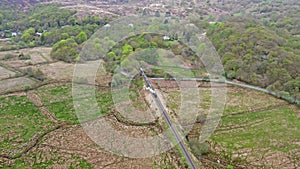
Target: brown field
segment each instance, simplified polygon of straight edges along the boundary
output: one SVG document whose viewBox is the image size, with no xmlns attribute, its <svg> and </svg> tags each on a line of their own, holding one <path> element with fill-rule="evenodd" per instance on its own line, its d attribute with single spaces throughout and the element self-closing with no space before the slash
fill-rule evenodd
<svg viewBox="0 0 300 169">
<path fill-rule="evenodd" d="M 16 75 L 16 73 L 12 71 L 6 69 L 2 67 L 0 67 L 0 80 L 6 79 L 12 77 Z"/>
<path fill-rule="evenodd" d="M 56 62 L 54 63 L 45 64 L 41 65 L 36 65 L 23 67 L 20 69 L 25 70 L 31 68 L 34 70 L 41 70 L 48 80 L 55 81 L 71 81 L 73 76 L 74 64 L 72 64 L 61 62 Z"/>
<path fill-rule="evenodd" d="M 20 78 L 9 79 L 5 80 L 1 80 L 0 83 L 0 93 L 4 93 L 8 91 L 22 90 L 23 89 L 26 87 L 29 87 L 35 84 L 36 84 L 36 82 L 28 78 L 24 77 L 20 77 Z"/>
<path fill-rule="evenodd" d="M 67 126 L 52 132 L 43 139 L 43 142 L 35 147 L 23 157 L 20 159 L 24 162 L 24 166 L 32 166 L 35 164 L 45 164 L 42 166 L 49 168 L 67 168 L 71 165 L 75 166 L 80 163 L 82 163 L 81 167 L 78 166 L 77 168 L 87 168 L 84 163 L 90 164 L 93 168 L 102 169 L 118 169 L 122 168 L 135 169 L 141 169 L 160 168 L 160 166 L 169 166 L 174 164 L 177 169 L 180 169 L 181 167 L 177 165 L 178 161 L 173 156 L 176 150 L 172 150 L 168 153 L 160 155 L 155 157 L 142 159 L 131 159 L 115 155 L 102 149 L 102 148 L 97 145 L 88 137 L 80 126 Z M 14 160 L 9 161 L 3 161 L 8 164 L 14 162 Z M 53 161 L 50 164 L 49 161 Z M 82 161 L 86 161 L 85 163 Z"/>
<path fill-rule="evenodd" d="M 21 70 L 24 70 L 28 68 L 32 68 L 34 70 L 41 70 L 48 80 L 57 82 L 64 81 L 71 82 L 73 79 L 76 64 L 67 63 L 59 61 L 57 62 L 50 63 L 48 64 L 34 65 L 23 67 L 22 66 Z M 93 61 L 82 64 L 78 64 L 77 67 L 79 66 L 76 77 L 81 77 L 88 80 L 92 84 L 94 80 L 95 81 L 99 84 L 108 83 L 108 81 L 112 79 L 110 78 L 105 76 L 106 73 L 101 64 L 99 66 L 98 63 L 99 61 Z M 98 70 L 96 74 L 97 75 L 93 75 L 91 71 Z M 94 76 L 96 76 L 96 79 L 94 79 Z"/>
<path fill-rule="evenodd" d="M 39 47 L 37 48 L 22 49 L 20 50 L 10 51 L 0 52 L 0 58 L 3 58 L 6 54 L 10 54 L 18 56 L 18 55 L 22 53 L 25 55 L 30 55 L 31 57 L 31 59 L 24 61 L 25 60 L 20 60 L 16 57 L 8 60 L 4 60 L 0 61 L 1 64 L 6 65 L 13 68 L 18 68 L 30 65 L 40 64 L 43 63 L 52 62 L 50 55 L 51 48 Z"/>
<path fill-rule="evenodd" d="M 171 11 L 172 15 L 176 16 L 187 17 L 191 11 L 186 8 L 195 6 L 194 1 L 190 1 L 180 2 L 180 4 L 169 5 L 165 5 L 164 3 L 157 1 L 153 4 L 149 5 L 149 1 L 145 0 L 130 2 L 128 3 L 120 1 L 115 1 L 113 2 L 97 0 L 92 1 L 76 0 L 75 1 L 67 0 L 62 1 L 56 0 L 52 0 L 43 3 L 58 3 L 62 4 L 62 8 L 72 10 L 78 11 L 77 16 L 81 17 L 89 15 L 96 15 L 102 18 L 110 18 L 114 17 L 123 16 L 135 15 L 142 12 L 145 9 L 149 14 L 154 16 L 155 11 L 160 11 L 162 16 L 168 11 Z M 210 14 L 220 15 L 226 13 L 226 11 L 215 11 L 212 7 L 208 6 L 206 2 L 202 2 L 196 5 L 206 8 L 202 8 L 203 13 Z"/>
</svg>

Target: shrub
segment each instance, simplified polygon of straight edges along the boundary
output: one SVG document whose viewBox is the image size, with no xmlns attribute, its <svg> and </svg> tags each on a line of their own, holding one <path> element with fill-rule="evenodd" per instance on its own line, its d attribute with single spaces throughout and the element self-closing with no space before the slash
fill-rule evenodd
<svg viewBox="0 0 300 169">
<path fill-rule="evenodd" d="M 233 169 L 235 168 L 231 165 L 229 165 L 228 164 L 227 169 Z"/>
<path fill-rule="evenodd" d="M 191 148 L 193 152 L 196 156 L 206 155 L 206 154 L 210 153 L 211 149 L 210 151 L 210 145 L 209 147 L 208 143 L 202 143 L 196 140 L 191 140 L 189 143 Z"/>
<path fill-rule="evenodd" d="M 87 40 L 87 36 L 85 32 L 80 32 L 76 37 L 76 41 L 79 45 L 80 44 L 86 41 Z"/>
<path fill-rule="evenodd" d="M 52 48 L 51 54 L 50 54 L 53 59 L 59 60 L 67 62 L 72 62 L 79 61 L 80 59 L 78 51 L 78 45 L 75 41 L 74 39 L 70 38 L 66 40 L 61 40 L 61 41 L 53 45 L 53 50 Z"/>
<path fill-rule="evenodd" d="M 32 48 L 36 46 L 35 43 L 36 42 L 30 42 L 29 45 L 30 48 Z"/>
<path fill-rule="evenodd" d="M 16 55 L 10 54 L 6 54 L 2 60 L 8 60 L 13 58 L 17 56 Z"/>
<path fill-rule="evenodd" d="M 129 44 L 125 44 L 122 49 L 123 49 L 122 53 L 124 57 L 128 56 L 129 54 L 133 52 L 133 50 L 132 46 L 128 45 Z"/>
<path fill-rule="evenodd" d="M 22 90 L 28 91 L 32 88 L 31 87 L 30 85 L 26 85 L 22 87 L 24 89 Z"/>
<path fill-rule="evenodd" d="M 25 69 L 25 73 L 30 77 L 36 78 L 37 79 L 43 81 L 46 79 L 44 74 L 40 69 L 34 70 L 30 67 L 30 68 Z"/>
<path fill-rule="evenodd" d="M 20 61 L 21 60 L 30 60 L 31 58 L 32 57 L 28 54 L 24 55 L 22 52 L 21 55 L 20 53 L 18 57 Z"/>
</svg>

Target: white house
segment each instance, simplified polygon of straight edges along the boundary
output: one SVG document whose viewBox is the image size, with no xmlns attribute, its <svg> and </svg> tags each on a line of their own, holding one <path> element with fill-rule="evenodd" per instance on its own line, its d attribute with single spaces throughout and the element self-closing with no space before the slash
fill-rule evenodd
<svg viewBox="0 0 300 169">
<path fill-rule="evenodd" d="M 171 39 L 170 37 L 165 35 L 163 38 L 164 41 L 167 41 Z"/>
<path fill-rule="evenodd" d="M 36 32 L 36 34 L 34 35 L 38 36 L 42 36 L 43 33 Z"/>
<path fill-rule="evenodd" d="M 12 32 L 11 36 L 14 37 L 16 37 L 17 36 L 17 32 Z"/>
<path fill-rule="evenodd" d="M 129 24 L 128 26 L 133 28 L 135 26 L 133 24 Z"/>
<path fill-rule="evenodd" d="M 105 27 L 103 28 L 107 29 L 111 27 L 111 25 L 109 24 L 107 24 L 103 26 Z"/>
</svg>

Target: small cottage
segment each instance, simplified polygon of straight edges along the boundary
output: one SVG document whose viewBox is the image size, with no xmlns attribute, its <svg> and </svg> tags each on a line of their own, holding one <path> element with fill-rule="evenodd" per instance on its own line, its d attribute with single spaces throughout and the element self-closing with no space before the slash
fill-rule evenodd
<svg viewBox="0 0 300 169">
<path fill-rule="evenodd" d="M 163 38 L 164 41 L 169 41 L 171 38 L 170 37 L 165 35 Z"/>
<path fill-rule="evenodd" d="M 40 37 L 40 35 L 41 37 L 43 33 L 36 32 L 36 34 L 35 35 Z"/>
<path fill-rule="evenodd" d="M 11 36 L 14 37 L 16 37 L 17 36 L 17 32 L 12 32 Z"/>
<path fill-rule="evenodd" d="M 105 27 L 103 28 L 107 29 L 111 27 L 111 25 L 109 24 L 107 24 L 103 26 Z"/>
</svg>

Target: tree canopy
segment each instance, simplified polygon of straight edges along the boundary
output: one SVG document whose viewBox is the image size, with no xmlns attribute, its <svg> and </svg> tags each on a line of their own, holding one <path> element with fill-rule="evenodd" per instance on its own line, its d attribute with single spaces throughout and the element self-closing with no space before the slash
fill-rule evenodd
<svg viewBox="0 0 300 169">
<path fill-rule="evenodd" d="M 63 61 L 68 62 L 72 62 L 79 61 L 80 59 L 78 52 L 78 45 L 74 39 L 70 38 L 69 39 L 63 40 L 60 41 L 55 44 L 54 44 L 53 48 L 51 52 L 51 57 L 54 59 Z"/>
<path fill-rule="evenodd" d="M 275 92 L 285 91 L 290 93 L 295 98 L 299 98 L 299 92 L 295 93 L 298 89 L 295 81 L 298 81 L 300 76 L 300 53 L 298 47 L 290 44 L 289 40 L 291 37 L 287 36 L 284 38 L 278 35 L 274 32 L 265 28 L 259 24 L 247 21 L 243 22 L 227 21 L 229 22 L 212 24 L 208 31 L 208 36 L 212 41 L 222 59 L 227 78 L 235 78 L 246 82 L 252 84 L 267 88 Z"/>
</svg>

